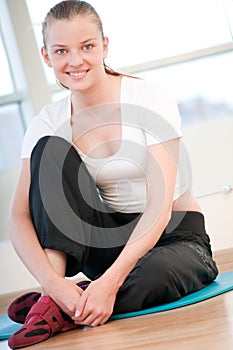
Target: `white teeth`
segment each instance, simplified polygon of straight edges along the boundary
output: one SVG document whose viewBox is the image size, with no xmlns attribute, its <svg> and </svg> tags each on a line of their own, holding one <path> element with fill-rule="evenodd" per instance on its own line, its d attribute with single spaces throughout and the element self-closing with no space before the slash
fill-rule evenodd
<svg viewBox="0 0 233 350">
<path fill-rule="evenodd" d="M 70 72 L 69 74 L 74 77 L 78 77 L 84 74 L 86 72 L 82 71 L 84 72 Z"/>
</svg>

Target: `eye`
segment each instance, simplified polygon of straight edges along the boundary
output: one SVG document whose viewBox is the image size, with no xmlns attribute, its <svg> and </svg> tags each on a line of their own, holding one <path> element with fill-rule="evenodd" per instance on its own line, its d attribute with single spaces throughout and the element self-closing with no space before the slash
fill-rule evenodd
<svg viewBox="0 0 233 350">
<path fill-rule="evenodd" d="M 92 44 L 86 44 L 88 45 L 84 45 L 82 49 L 85 51 L 89 51 L 95 46 Z"/>
<path fill-rule="evenodd" d="M 67 51 L 66 49 L 58 49 L 57 51 L 56 49 L 56 54 L 60 55 L 64 55 Z"/>
</svg>

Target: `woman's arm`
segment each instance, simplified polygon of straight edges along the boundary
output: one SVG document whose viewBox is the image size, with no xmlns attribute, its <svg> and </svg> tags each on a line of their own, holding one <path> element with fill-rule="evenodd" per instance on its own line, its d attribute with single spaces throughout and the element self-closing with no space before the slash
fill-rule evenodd
<svg viewBox="0 0 233 350">
<path fill-rule="evenodd" d="M 147 203 L 146 208 L 142 216 L 134 230 L 128 242 L 117 259 L 113 264 L 106 272 L 106 276 L 113 278 L 118 288 L 122 285 L 125 279 L 140 258 L 153 248 L 159 239 L 167 225 L 170 219 L 173 205 L 173 198 L 177 172 L 177 168 L 179 143 L 179 139 L 175 139 L 167 142 L 149 147 L 148 165 L 147 172 Z"/>
<path fill-rule="evenodd" d="M 175 139 L 167 142 L 149 147 L 148 165 L 147 174 L 147 202 L 146 209 L 126 245 L 119 256 L 111 267 L 106 271 L 106 275 L 110 278 L 114 276 L 114 280 L 118 288 L 120 287 L 129 273 L 136 264 L 139 259 L 151 249 L 152 249 L 162 234 L 170 219 L 173 202 L 173 197 L 176 179 L 179 143 L 179 139 Z"/>
<path fill-rule="evenodd" d="M 142 216 L 125 247 L 110 268 L 97 280 L 93 282 L 83 294 L 77 305 L 79 317 L 73 318 L 79 323 L 93 325 L 103 324 L 109 317 L 112 311 L 117 292 L 127 276 L 134 267 L 139 259 L 151 249 L 152 249 L 162 234 L 170 219 L 173 203 L 173 198 L 177 172 L 178 153 L 179 145 L 179 139 L 175 139 L 161 144 L 150 146 L 148 150 L 147 187 L 147 203 L 146 208 Z"/>
<path fill-rule="evenodd" d="M 39 282 L 44 290 L 48 294 L 59 304 L 61 308 L 69 314 L 73 316 L 75 309 L 75 303 L 80 295 L 81 291 L 73 282 L 64 279 L 64 277 L 56 273 L 47 256 L 41 246 L 38 240 L 31 218 L 29 210 L 29 203 L 30 169 L 30 160 L 25 158 L 22 162 L 22 167 L 19 179 L 14 196 L 11 208 L 10 217 L 8 224 L 8 228 L 9 236 L 17 253 L 27 268 Z"/>
</svg>

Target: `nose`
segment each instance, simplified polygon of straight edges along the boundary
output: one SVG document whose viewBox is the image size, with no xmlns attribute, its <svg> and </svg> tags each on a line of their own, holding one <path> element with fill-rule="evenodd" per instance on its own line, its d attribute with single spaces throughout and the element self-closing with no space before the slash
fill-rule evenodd
<svg viewBox="0 0 233 350">
<path fill-rule="evenodd" d="M 79 66 L 83 64 L 83 60 L 82 53 L 81 53 L 77 51 L 71 51 L 69 57 L 69 65 L 73 67 L 75 66 Z"/>
</svg>

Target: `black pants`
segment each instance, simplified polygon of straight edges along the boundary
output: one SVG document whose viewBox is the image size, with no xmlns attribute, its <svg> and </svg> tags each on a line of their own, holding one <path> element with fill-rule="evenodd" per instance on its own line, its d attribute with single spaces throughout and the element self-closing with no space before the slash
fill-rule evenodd
<svg viewBox="0 0 233 350">
<path fill-rule="evenodd" d="M 61 251 L 67 253 L 67 259 L 66 276 L 72 276 L 82 271 L 90 279 L 96 279 L 108 269 L 118 256 L 129 238 L 142 213 L 127 214 L 116 212 L 110 208 L 102 201 L 95 184 L 78 154 L 71 144 L 59 137 L 43 137 L 34 148 L 31 158 L 31 183 L 29 197 L 30 212 L 37 235 L 42 247 Z M 173 212 L 169 225 L 173 230 L 165 230 L 154 248 L 142 257 L 128 276 L 118 292 L 115 304 L 114 313 L 119 313 L 133 311 L 178 299 L 189 293 L 199 290 L 210 283 L 216 278 L 218 271 L 212 256 L 209 238 L 205 231 L 204 216 L 198 212 Z"/>
</svg>

